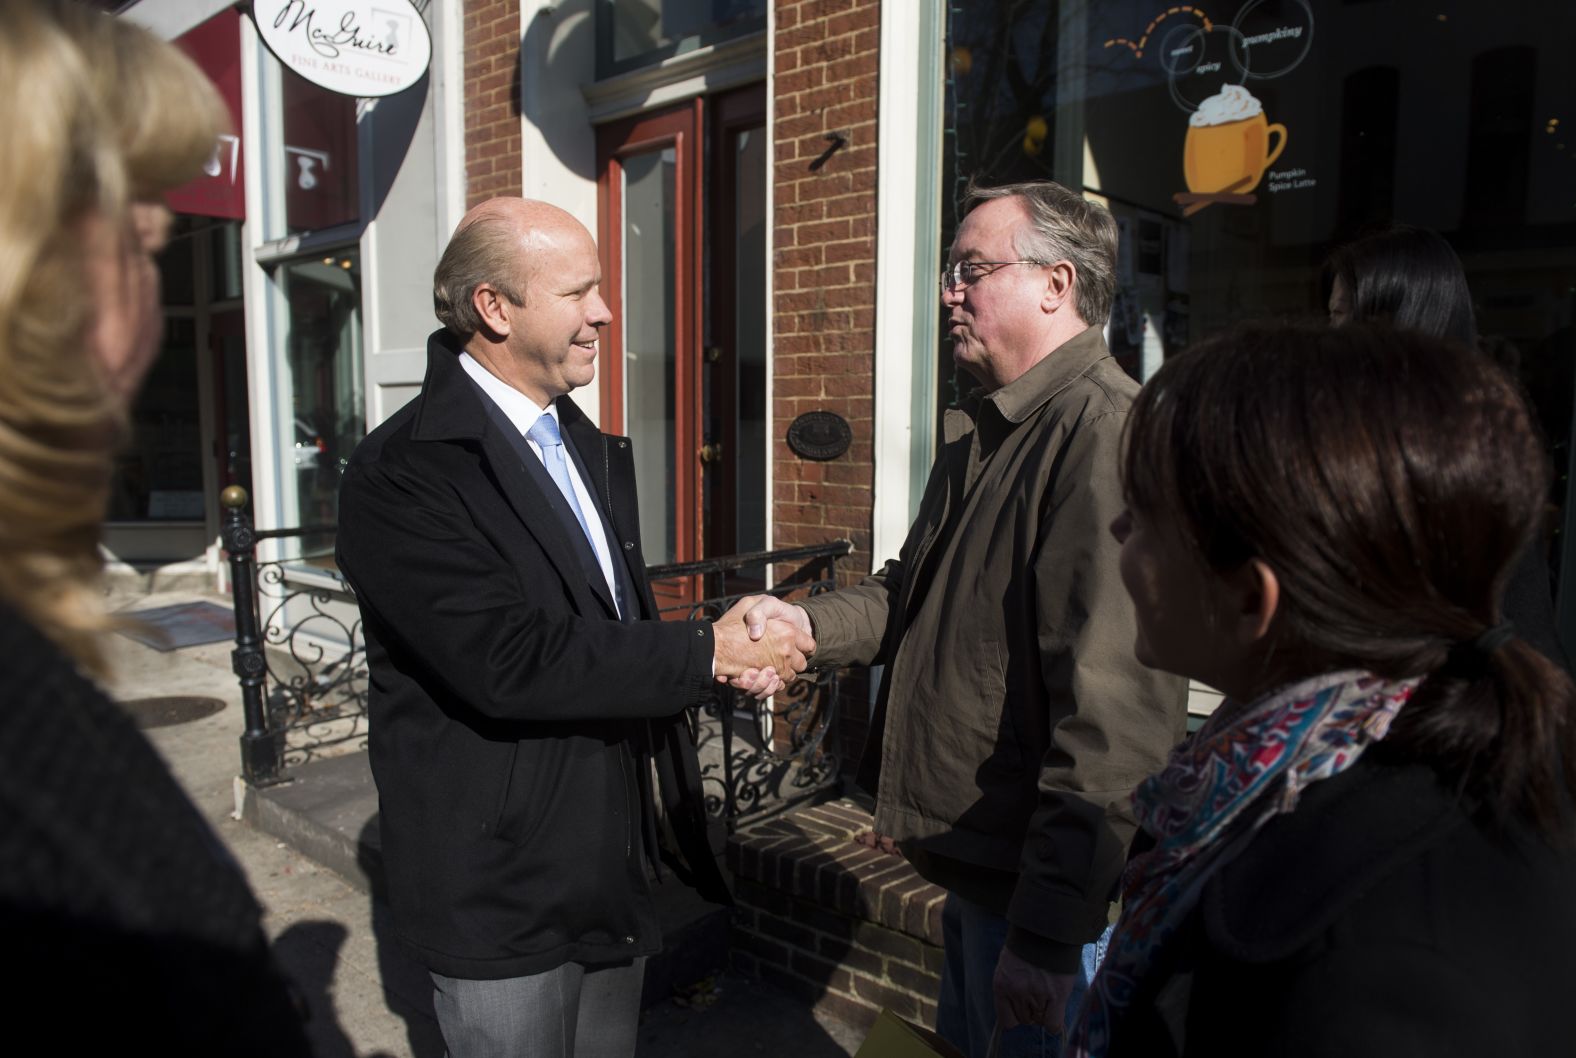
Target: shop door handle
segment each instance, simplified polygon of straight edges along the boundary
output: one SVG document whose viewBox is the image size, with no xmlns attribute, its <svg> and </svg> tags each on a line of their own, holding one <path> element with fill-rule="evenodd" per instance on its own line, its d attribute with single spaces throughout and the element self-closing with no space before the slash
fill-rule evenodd
<svg viewBox="0 0 1576 1058">
<path fill-rule="evenodd" d="M 723 446 L 719 443 L 716 444 L 708 442 L 701 447 L 698 454 L 702 463 L 708 463 L 719 462 L 723 456 Z"/>
</svg>

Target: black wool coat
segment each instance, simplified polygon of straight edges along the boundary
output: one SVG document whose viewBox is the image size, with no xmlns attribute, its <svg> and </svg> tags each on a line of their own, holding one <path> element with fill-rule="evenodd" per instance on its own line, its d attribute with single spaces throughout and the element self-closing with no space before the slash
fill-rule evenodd
<svg viewBox="0 0 1576 1058">
<path fill-rule="evenodd" d="M 726 901 L 727 892 L 707 843 L 695 754 L 684 711 L 711 693 L 712 631 L 705 621 L 659 621 L 644 570 L 630 441 L 600 433 L 566 396 L 557 402 L 562 430 L 593 495 L 623 583 L 631 588 L 622 621 L 586 543 L 545 475 L 461 367 L 455 340 L 441 330 L 429 339 L 429 370 L 419 397 L 367 436 L 351 457 L 341 488 L 337 559 L 362 608 L 369 669 L 370 759 L 380 801 L 380 829 L 389 900 L 397 930 L 429 968 L 451 978 L 496 979 L 545 972 L 567 962 L 609 963 L 653 953 L 661 947 L 650 882 L 657 841 L 650 775 L 655 764 L 667 820 L 681 847 L 664 857 L 711 900 Z"/>
<path fill-rule="evenodd" d="M 1161 954 L 1157 971 L 1140 984 L 1137 1002 L 1112 1024 L 1111 1058 L 1180 1056 L 1309 1058 L 1436 1058 L 1441 1055 L 1548 1056 L 1576 1054 L 1570 1016 L 1570 993 L 1576 974 L 1576 861 L 1570 848 L 1556 849 L 1515 825 L 1498 828 L 1477 816 L 1425 765 L 1384 760 L 1375 748 L 1344 773 L 1308 787 L 1295 811 L 1268 822 L 1238 856 L 1205 885 L 1197 911 Z"/>
</svg>

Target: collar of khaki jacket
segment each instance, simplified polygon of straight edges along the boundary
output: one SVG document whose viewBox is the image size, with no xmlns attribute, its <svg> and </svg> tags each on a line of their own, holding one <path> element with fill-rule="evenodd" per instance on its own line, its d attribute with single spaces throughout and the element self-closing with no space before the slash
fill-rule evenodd
<svg viewBox="0 0 1576 1058">
<path fill-rule="evenodd" d="M 966 413 L 973 419 L 986 402 L 992 404 L 1004 420 L 1015 425 L 1020 424 L 1099 361 L 1110 356 L 1100 327 L 1091 326 L 1050 352 L 1014 381 L 988 394 L 976 388 L 962 403 Z M 960 422 L 959 427 L 947 430 L 947 441 L 953 440 L 968 428 Z"/>
</svg>

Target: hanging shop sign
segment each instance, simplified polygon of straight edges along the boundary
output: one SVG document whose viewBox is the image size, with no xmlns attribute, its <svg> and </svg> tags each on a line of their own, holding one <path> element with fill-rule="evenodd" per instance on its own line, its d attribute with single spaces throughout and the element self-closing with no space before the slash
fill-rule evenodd
<svg viewBox="0 0 1576 1058">
<path fill-rule="evenodd" d="M 410 0 L 253 0 L 252 15 L 262 39 L 282 64 L 307 80 L 330 91 L 349 96 L 374 97 L 391 95 L 417 84 L 429 66 L 432 47 L 428 28 Z"/>
</svg>

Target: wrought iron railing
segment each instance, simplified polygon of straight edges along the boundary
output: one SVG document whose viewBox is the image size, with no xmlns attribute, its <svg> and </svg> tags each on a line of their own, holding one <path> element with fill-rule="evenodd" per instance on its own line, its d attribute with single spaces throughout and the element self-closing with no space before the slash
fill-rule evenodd
<svg viewBox="0 0 1576 1058">
<path fill-rule="evenodd" d="M 258 561 L 257 544 L 265 540 L 309 537 L 335 531 L 331 525 L 257 531 L 247 510 L 249 499 L 244 489 L 232 485 L 220 495 L 224 511 L 221 534 L 230 562 L 236 637 L 231 666 L 240 681 L 245 727 L 241 740 L 242 775 L 251 785 L 269 785 L 284 780 L 284 769 L 325 753 L 332 747 L 366 739 L 367 672 L 359 617 L 350 587 L 333 568 L 312 569 L 312 586 L 287 578 L 287 560 Z"/>
<path fill-rule="evenodd" d="M 702 711 L 714 720 L 719 752 L 711 752 L 709 729 L 703 729 L 698 746 L 709 814 L 731 821 L 787 808 L 817 796 L 837 783 L 841 762 L 827 736 L 835 721 L 838 696 L 838 670 L 810 672 L 773 698 L 759 703 L 720 684 Z M 835 589 L 836 560 L 853 550 L 848 540 L 836 540 L 816 545 L 648 567 L 647 574 L 655 589 L 666 586 L 678 589 L 664 594 L 699 598 L 662 607 L 663 614 L 680 614 L 689 619 L 715 620 L 745 596 L 763 594 L 785 597 L 800 592 L 816 594 Z M 767 578 L 766 569 L 798 564 L 786 577 Z M 742 740 L 734 725 L 741 712 L 752 722 Z"/>
<path fill-rule="evenodd" d="M 258 787 L 284 781 L 287 768 L 347 746 L 365 748 L 368 681 L 363 635 L 352 589 L 336 569 L 315 566 L 302 575 L 302 559 L 257 560 L 257 544 L 263 541 L 333 533 L 325 525 L 258 531 L 252 524 L 245 490 L 233 486 L 223 491 L 223 540 L 229 555 L 236 625 L 232 667 L 241 685 L 246 729 L 241 738 L 242 775 Z M 811 673 L 771 700 L 758 703 L 719 684 L 694 724 L 709 812 L 730 822 L 800 803 L 836 785 L 840 763 L 827 737 L 836 715 L 838 672 Z M 747 594 L 815 594 L 835 588 L 836 560 L 853 549 L 846 539 L 816 545 L 647 568 L 658 597 L 673 600 L 661 612 L 714 620 Z M 766 573 L 789 566 L 785 576 L 769 577 Z"/>
</svg>

